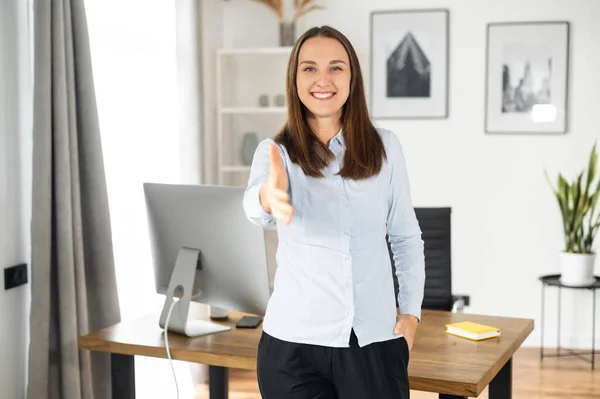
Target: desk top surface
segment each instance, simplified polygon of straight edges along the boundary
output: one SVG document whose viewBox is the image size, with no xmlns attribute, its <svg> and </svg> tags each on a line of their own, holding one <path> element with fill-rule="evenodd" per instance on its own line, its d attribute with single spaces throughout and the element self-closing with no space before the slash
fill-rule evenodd
<svg viewBox="0 0 600 399">
<path fill-rule="evenodd" d="M 533 330 L 534 320 L 423 310 L 421 323 L 418 329 L 409 364 L 409 377 L 411 389 L 467 396 L 478 396 Z M 169 332 L 169 345 L 173 359 L 231 368 L 256 369 L 257 346 L 263 329 L 236 329 L 235 324 L 243 314 L 231 311 L 229 320 L 221 323 L 232 327 L 231 331 L 200 337 L 190 338 Z M 159 314 L 125 321 L 79 338 L 79 348 L 112 353 L 167 358 L 163 330 L 158 326 Z M 470 321 L 500 328 L 502 336 L 477 342 L 454 336 L 445 333 L 445 325 L 461 321 Z"/>
</svg>

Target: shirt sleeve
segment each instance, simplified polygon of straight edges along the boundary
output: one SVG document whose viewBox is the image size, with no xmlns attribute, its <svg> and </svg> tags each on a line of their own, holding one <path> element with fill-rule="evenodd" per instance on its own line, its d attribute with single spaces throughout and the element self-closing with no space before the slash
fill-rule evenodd
<svg viewBox="0 0 600 399">
<path fill-rule="evenodd" d="M 254 154 L 247 187 L 243 199 L 243 205 L 245 213 L 248 219 L 253 223 L 260 226 L 267 226 L 275 224 L 275 220 L 273 216 L 264 209 L 260 203 L 259 191 L 261 186 L 268 178 L 270 166 L 270 145 L 276 142 L 272 139 L 266 139 L 260 142 Z"/>
<path fill-rule="evenodd" d="M 413 315 L 421 321 L 421 308 L 424 294 L 425 276 L 424 243 L 422 239 L 422 233 L 413 207 L 406 164 L 402 146 L 399 140 L 393 132 L 388 132 L 388 138 L 387 157 L 390 170 L 389 210 L 387 218 L 387 231 L 396 268 L 396 275 L 399 287 L 398 301 L 400 313 Z"/>
</svg>

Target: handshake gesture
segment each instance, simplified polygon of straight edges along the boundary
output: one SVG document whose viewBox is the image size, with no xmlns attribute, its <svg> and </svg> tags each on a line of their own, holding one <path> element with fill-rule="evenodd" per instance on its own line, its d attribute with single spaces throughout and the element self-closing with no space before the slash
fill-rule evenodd
<svg viewBox="0 0 600 399">
<path fill-rule="evenodd" d="M 266 212 L 271 214 L 279 223 L 289 224 L 294 211 L 293 207 L 289 204 L 290 196 L 288 193 L 289 182 L 287 172 L 281 160 L 277 146 L 271 143 L 270 150 L 270 169 L 268 179 L 264 182 L 260 188 L 259 196 L 261 205 Z"/>
</svg>

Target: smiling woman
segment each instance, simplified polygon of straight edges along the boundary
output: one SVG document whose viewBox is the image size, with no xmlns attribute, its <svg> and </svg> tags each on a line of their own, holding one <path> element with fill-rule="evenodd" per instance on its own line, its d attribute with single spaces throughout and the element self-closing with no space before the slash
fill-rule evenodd
<svg viewBox="0 0 600 399">
<path fill-rule="evenodd" d="M 334 399 L 409 398 L 407 369 L 409 357 L 419 320 L 424 288 L 424 255 L 420 229 L 412 206 L 404 157 L 399 140 L 392 132 L 374 127 L 369 118 L 359 62 L 353 47 L 343 34 L 330 26 L 311 28 L 296 43 L 289 58 L 287 77 L 288 120 L 275 138 L 263 140 L 255 152 L 243 206 L 250 221 L 261 226 L 276 224 L 278 237 L 277 266 L 273 292 L 266 311 L 257 359 L 257 376 L 262 397 L 266 399 L 307 398 Z M 386 235 L 390 238 L 400 290 L 399 297 L 400 313 L 398 317 Z"/>
</svg>

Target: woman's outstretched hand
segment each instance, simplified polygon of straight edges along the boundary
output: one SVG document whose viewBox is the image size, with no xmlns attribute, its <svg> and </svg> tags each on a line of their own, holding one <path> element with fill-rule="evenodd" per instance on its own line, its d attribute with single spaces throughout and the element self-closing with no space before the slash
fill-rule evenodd
<svg viewBox="0 0 600 399">
<path fill-rule="evenodd" d="M 270 150 L 270 169 L 268 178 L 261 187 L 259 195 L 261 205 L 265 211 L 273 215 L 276 220 L 285 224 L 289 224 L 294 211 L 293 207 L 289 204 L 290 196 L 288 193 L 289 182 L 287 172 L 281 160 L 277 146 L 271 143 Z"/>
</svg>

